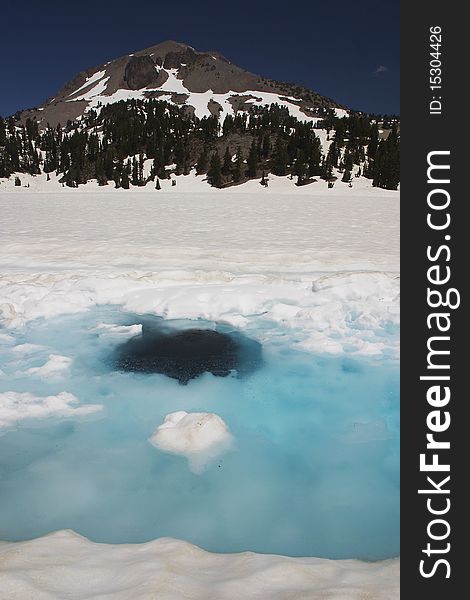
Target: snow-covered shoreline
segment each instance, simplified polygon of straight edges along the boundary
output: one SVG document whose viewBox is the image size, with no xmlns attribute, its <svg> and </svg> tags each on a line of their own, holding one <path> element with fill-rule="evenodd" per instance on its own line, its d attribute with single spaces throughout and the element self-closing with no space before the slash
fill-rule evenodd
<svg viewBox="0 0 470 600">
<path fill-rule="evenodd" d="M 176 191 L 81 189 L 48 191 L 46 184 L 35 190 L 0 186 L 2 252 L 0 258 L 0 332 L 9 348 L 8 330 L 24 327 L 30 320 L 87 310 L 98 304 L 116 304 L 133 313 L 149 313 L 171 318 L 199 318 L 226 322 L 243 329 L 256 317 L 302 333 L 299 345 L 308 351 L 367 355 L 377 359 L 398 357 L 399 289 L 399 194 L 358 185 L 356 189 L 339 188 L 328 191 L 316 184 L 291 191 L 292 182 L 276 180 L 266 194 L 255 181 L 227 191 L 214 190 L 189 178 L 180 178 Z M 139 545 L 97 545 L 71 532 L 57 532 L 35 540 L 16 543 L 0 542 L 2 592 L 9 599 L 59 600 L 67 597 L 83 600 L 94 597 L 122 600 L 160 598 L 164 600 L 224 598 L 275 599 L 394 600 L 398 598 L 398 559 L 373 563 L 292 558 L 257 554 L 211 554 L 182 541 L 165 538 Z"/>
<path fill-rule="evenodd" d="M 220 554 L 210 553 L 186 542 L 164 537 L 144 544 L 124 544 L 118 545 L 96 544 L 71 531 L 60 531 L 34 540 L 14 543 L 0 542 L 0 578 L 3 597 L 9 600 L 54 600 L 99 598 L 105 600 L 182 600 L 235 599 L 266 600 L 395 600 L 399 597 L 399 559 L 394 559 L 373 563 L 350 560 L 332 560 L 312 558 L 295 558 L 246 552 L 238 554 Z"/>
</svg>

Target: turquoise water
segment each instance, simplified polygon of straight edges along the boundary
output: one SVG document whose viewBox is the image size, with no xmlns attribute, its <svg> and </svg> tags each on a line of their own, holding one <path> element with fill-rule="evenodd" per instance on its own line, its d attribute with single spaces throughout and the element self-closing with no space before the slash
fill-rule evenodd
<svg viewBox="0 0 470 600">
<path fill-rule="evenodd" d="M 161 374 L 147 375 L 115 372 L 109 358 L 122 339 L 96 333 L 97 323 L 138 323 L 142 320 L 112 307 L 100 307 L 86 313 L 31 323 L 14 343 L 34 343 L 49 347 L 29 356 L 14 356 L 5 346 L 0 354 L 0 391 L 27 391 L 41 396 L 71 391 L 83 404 L 98 403 L 104 406 L 102 413 L 68 420 L 51 419 L 30 421 L 0 435 L 0 540 L 19 540 L 35 537 L 57 529 L 71 528 L 93 540 L 114 543 L 147 541 L 161 536 L 177 537 L 217 552 L 248 551 L 341 558 L 379 559 L 399 555 L 399 376 L 397 363 L 305 353 L 292 348 L 293 333 L 260 320 L 249 326 L 247 334 L 262 341 L 263 362 L 257 370 L 244 377 L 216 377 L 207 373 L 183 385 Z M 235 437 L 236 447 L 199 474 L 189 471 L 186 458 L 160 452 L 147 441 L 166 414 L 179 410 L 213 412 L 222 417 Z M 72 366 L 62 379 L 42 379 L 24 375 L 26 368 L 43 364 L 51 352 L 73 358 Z"/>
</svg>

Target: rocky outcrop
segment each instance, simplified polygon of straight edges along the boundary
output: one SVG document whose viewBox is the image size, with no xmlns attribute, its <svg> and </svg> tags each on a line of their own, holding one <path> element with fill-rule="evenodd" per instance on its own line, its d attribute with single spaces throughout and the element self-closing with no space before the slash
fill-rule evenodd
<svg viewBox="0 0 470 600">
<path fill-rule="evenodd" d="M 129 89 L 134 90 L 157 85 L 158 75 L 155 64 L 151 57 L 147 55 L 142 56 L 132 56 L 126 66 L 124 74 L 124 79 Z"/>
</svg>

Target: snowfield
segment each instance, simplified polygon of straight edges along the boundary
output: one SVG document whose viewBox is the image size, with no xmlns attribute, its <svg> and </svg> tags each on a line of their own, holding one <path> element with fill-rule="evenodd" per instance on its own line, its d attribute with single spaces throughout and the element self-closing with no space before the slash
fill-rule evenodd
<svg viewBox="0 0 470 600">
<path fill-rule="evenodd" d="M 264 319 L 290 331 L 302 332 L 294 342 L 307 351 L 366 355 L 376 359 L 397 357 L 399 345 L 399 193 L 370 188 L 370 181 L 358 180 L 352 189 L 339 182 L 330 191 L 322 181 L 298 189 L 286 178 L 271 177 L 267 190 L 254 181 L 226 190 L 212 189 L 197 176 L 178 177 L 176 188 L 165 181 L 161 192 L 149 187 L 129 190 L 99 189 L 95 183 L 76 189 L 62 188 L 57 181 L 45 182 L 44 176 L 21 177 L 24 187 L 14 187 L 12 182 L 0 182 L 0 274 L 0 344 L 16 353 L 36 351 L 15 346 L 9 332 L 36 318 L 85 311 L 98 304 L 117 304 L 134 313 L 151 313 L 170 318 L 201 318 L 226 322 L 242 329 L 254 319 Z M 0 543 L 0 574 L 2 594 L 10 600 L 51 600 L 99 598 L 118 600 L 148 599 L 177 600 L 238 599 L 281 600 L 395 600 L 399 597 L 398 559 L 375 563 L 309 558 L 293 558 L 256 554 L 211 554 L 183 541 L 163 538 L 145 544 L 127 545 L 96 544 L 70 531 L 61 531 L 28 542 Z M 34 377 L 66 374 L 69 358 L 51 355 Z M 31 413 L 55 410 L 49 398 L 27 397 Z M 75 399 L 63 392 L 57 411 L 87 412 L 88 406 L 73 406 Z M 22 399 L 21 394 L 6 396 L 4 420 L 8 421 Z M 125 328 L 107 331 L 103 326 L 103 335 L 133 335 Z M 187 452 L 173 439 L 166 443 L 168 451 Z"/>
<path fill-rule="evenodd" d="M 270 188 L 264 189 L 255 181 L 225 190 L 212 189 L 197 176 L 180 177 L 175 188 L 168 184 L 160 191 L 149 188 L 115 191 L 111 185 L 97 191 L 96 185 L 70 190 L 34 177 L 30 189 L 0 186 L 0 199 L 3 226 L 0 262 L 0 313 L 4 327 L 21 327 L 27 320 L 86 310 L 96 304 L 122 304 L 128 311 L 159 314 L 168 318 L 200 318 L 223 321 L 241 327 L 258 315 L 287 327 L 302 328 L 305 338 L 298 344 L 309 350 L 387 356 L 398 354 L 398 333 L 385 341 L 383 331 L 399 327 L 399 194 L 368 187 L 362 180 L 352 189 L 340 183 L 330 191 L 322 181 L 298 189 L 286 178 L 271 178 Z"/>
<path fill-rule="evenodd" d="M 275 276 L 305 273 L 310 277 L 314 273 L 367 270 L 398 271 L 399 220 L 398 193 L 374 188 L 359 179 L 352 189 L 340 182 L 330 191 L 322 180 L 298 189 L 289 179 L 270 176 L 270 187 L 264 190 L 256 179 L 225 190 L 213 189 L 199 176 L 179 176 L 175 188 L 167 181 L 162 182 L 163 190 L 155 191 L 150 184 L 142 188 L 115 190 L 112 184 L 99 188 L 94 182 L 76 189 L 63 188 L 41 176 L 28 178 L 22 175 L 22 182 L 32 184 L 29 189 L 15 188 L 12 181 L 0 184 L 0 201 L 2 208 L 2 250 L 0 265 L 1 270 L 24 266 L 42 271 L 49 268 L 145 269 L 160 272 L 176 269 L 190 273 L 200 270 L 207 272 L 228 271 L 233 274 L 268 274 Z"/>
</svg>

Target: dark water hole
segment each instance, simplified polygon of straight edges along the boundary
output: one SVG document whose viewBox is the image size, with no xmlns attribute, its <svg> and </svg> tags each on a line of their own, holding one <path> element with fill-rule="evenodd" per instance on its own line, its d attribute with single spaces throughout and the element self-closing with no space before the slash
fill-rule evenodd
<svg viewBox="0 0 470 600">
<path fill-rule="evenodd" d="M 248 374 L 260 367 L 262 360 L 262 352 L 260 343 L 245 336 L 238 332 L 224 332 L 215 330 L 194 328 L 179 330 L 148 323 L 143 325 L 142 334 L 127 341 L 116 349 L 113 361 L 115 368 L 121 371 L 133 372 L 146 374 L 157 373 L 176 379 L 182 384 L 186 384 L 192 379 L 206 372 L 223 377 L 235 372 L 240 376 Z"/>
</svg>

